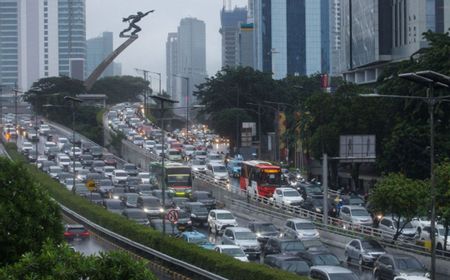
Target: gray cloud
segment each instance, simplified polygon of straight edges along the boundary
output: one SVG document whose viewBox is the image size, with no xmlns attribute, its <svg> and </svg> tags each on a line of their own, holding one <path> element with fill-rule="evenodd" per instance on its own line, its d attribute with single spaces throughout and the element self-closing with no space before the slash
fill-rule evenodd
<svg viewBox="0 0 450 280">
<path fill-rule="evenodd" d="M 143 30 L 139 34 L 140 38 L 119 56 L 116 61 L 122 63 L 123 74 L 137 75 L 133 68 L 140 68 L 163 73 L 163 88 L 165 88 L 165 44 L 168 33 L 176 31 L 181 18 L 186 17 L 195 17 L 206 22 L 207 66 L 208 75 L 214 75 L 221 66 L 221 38 L 218 32 L 220 27 L 220 11 L 223 5 L 222 0 L 166 0 L 160 1 L 138 0 L 86 0 L 87 28 L 87 38 L 95 37 L 106 31 L 114 32 L 114 48 L 126 40 L 118 37 L 119 32 L 128 26 L 122 22 L 122 18 L 139 11 L 155 10 L 155 12 L 142 19 L 139 24 Z M 247 5 L 248 0 L 233 0 L 233 5 L 242 7 Z M 154 79 L 152 83 L 156 84 L 158 80 Z"/>
</svg>

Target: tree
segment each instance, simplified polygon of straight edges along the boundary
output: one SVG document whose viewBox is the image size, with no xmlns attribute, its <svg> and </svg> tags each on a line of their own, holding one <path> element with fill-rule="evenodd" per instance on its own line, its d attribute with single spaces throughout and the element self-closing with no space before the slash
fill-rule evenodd
<svg viewBox="0 0 450 280">
<path fill-rule="evenodd" d="M 39 251 L 44 241 L 48 239 L 58 242 L 62 240 L 62 230 L 61 217 L 58 206 L 48 195 L 43 186 L 39 185 L 35 181 L 29 174 L 21 163 L 14 163 L 4 158 L 0 158 L 0 246 L 1 250 L 0 259 L 0 264 L 12 263 L 18 260 L 20 256 L 26 252 L 33 251 Z"/>
<path fill-rule="evenodd" d="M 56 245 L 51 242 L 47 242 L 39 252 L 30 252 L 23 255 L 18 262 L 2 268 L 0 268 L 0 278 L 9 280 L 34 279 L 62 279 L 85 280 L 89 279 L 106 280 L 119 280 L 123 279 L 138 280 L 153 280 L 157 278 L 146 268 L 144 261 L 136 261 L 124 252 L 114 251 L 106 253 L 102 252 L 99 256 L 85 256 L 79 253 L 74 252 L 66 245 Z"/>
<path fill-rule="evenodd" d="M 139 101 L 138 96 L 145 92 L 145 90 L 149 90 L 149 82 L 139 77 L 127 76 L 114 76 L 103 78 L 95 82 L 92 88 L 89 92 L 90 93 L 106 94 L 107 98 L 107 104 L 115 104 L 123 102 L 134 102 Z"/>
<path fill-rule="evenodd" d="M 443 223 L 445 229 L 444 246 L 440 249 L 446 250 L 447 246 L 447 239 L 449 231 L 450 221 L 450 163 L 448 160 L 436 166 L 434 170 L 435 174 L 436 182 L 436 190 L 435 188 L 436 196 L 436 213 Z"/>
<path fill-rule="evenodd" d="M 410 179 L 401 174 L 391 173 L 381 179 L 375 186 L 369 198 L 371 204 L 375 211 L 380 211 L 392 217 L 396 223 L 396 232 L 392 240 L 396 241 L 398 237 L 407 223 L 409 223 L 413 218 L 422 214 L 429 203 L 428 196 L 429 187 L 425 181 Z"/>
</svg>

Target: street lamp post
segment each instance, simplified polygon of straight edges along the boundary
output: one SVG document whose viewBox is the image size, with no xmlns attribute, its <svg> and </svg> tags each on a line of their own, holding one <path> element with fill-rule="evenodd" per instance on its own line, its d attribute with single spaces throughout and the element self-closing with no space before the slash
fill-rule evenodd
<svg viewBox="0 0 450 280">
<path fill-rule="evenodd" d="M 186 80 L 186 116 L 186 136 L 188 135 L 189 131 L 189 80 L 190 78 L 188 77 L 174 74 L 173 76 Z"/>
<path fill-rule="evenodd" d="M 259 103 L 252 103 L 248 102 L 247 104 L 249 105 L 253 105 L 258 107 L 258 112 L 257 110 L 258 118 L 258 154 L 258 158 L 262 159 L 261 158 L 261 153 L 262 139 L 262 135 L 261 118 L 261 104 Z"/>
<path fill-rule="evenodd" d="M 164 209 L 165 206 L 165 188 L 166 190 L 165 181 L 165 138 L 164 121 L 165 103 L 174 104 L 179 102 L 177 101 L 160 96 L 156 96 L 152 95 L 153 96 L 149 96 L 156 101 L 159 101 L 161 105 L 160 110 L 161 108 L 161 120 L 162 140 L 161 138 L 162 147 L 161 176 L 162 199 L 162 203 Z M 166 216 L 164 212 L 163 217 L 163 233 L 165 236 L 166 230 L 165 224 L 166 218 Z"/>
<path fill-rule="evenodd" d="M 427 88 L 427 97 L 413 96 L 391 95 L 368 94 L 359 95 L 365 97 L 378 97 L 391 98 L 412 99 L 424 101 L 428 106 L 428 110 L 430 121 L 430 182 L 431 204 L 430 232 L 434 233 L 436 225 L 436 198 L 434 166 L 435 162 L 434 149 L 435 144 L 434 139 L 434 106 L 439 102 L 449 100 L 450 96 L 434 96 L 434 89 L 438 87 L 449 89 L 450 87 L 450 77 L 433 71 L 422 71 L 414 73 L 407 73 L 399 74 L 400 78 L 411 81 L 418 84 L 425 85 Z M 436 272 L 436 234 L 430 234 L 431 240 L 431 279 L 434 280 Z"/>
<path fill-rule="evenodd" d="M 76 103 L 79 103 L 84 102 L 81 99 L 69 96 L 65 96 L 64 99 L 65 100 L 71 103 L 72 115 L 72 144 L 73 144 L 72 148 L 72 152 L 73 160 L 72 159 L 73 167 L 73 178 L 72 189 L 75 190 L 75 182 L 76 178 L 75 165 L 75 123 Z"/>
</svg>

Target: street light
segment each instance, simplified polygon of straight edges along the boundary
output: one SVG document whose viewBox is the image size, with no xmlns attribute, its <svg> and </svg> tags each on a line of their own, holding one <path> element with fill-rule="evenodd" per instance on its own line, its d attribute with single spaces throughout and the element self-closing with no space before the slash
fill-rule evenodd
<svg viewBox="0 0 450 280">
<path fill-rule="evenodd" d="M 407 73 L 399 74 L 400 78 L 419 84 L 423 85 L 427 87 L 427 97 L 417 96 L 387 95 L 373 94 L 359 95 L 365 97 L 378 97 L 391 98 L 412 99 L 424 101 L 428 105 L 428 109 L 430 121 L 430 181 L 431 203 L 431 211 L 430 232 L 434 233 L 436 224 L 436 197 L 434 167 L 434 120 L 434 106 L 439 102 L 449 100 L 450 96 L 434 96 L 434 89 L 438 87 L 448 89 L 450 88 L 450 77 L 433 71 L 428 70 L 414 73 Z M 431 279 L 434 280 L 436 271 L 436 246 L 435 234 L 431 234 Z"/>
<path fill-rule="evenodd" d="M 186 135 L 190 134 L 189 133 L 189 79 L 190 81 L 189 77 L 179 75 L 175 74 L 173 75 L 176 77 L 178 77 L 186 80 Z"/>
<path fill-rule="evenodd" d="M 165 153 L 165 138 L 164 121 L 165 103 L 174 104 L 179 102 L 162 96 L 156 96 L 152 95 L 150 97 L 161 104 L 161 123 L 162 137 L 161 141 L 162 145 L 162 161 L 161 166 L 162 170 L 161 175 L 162 200 L 162 204 L 164 208 L 165 206 Z M 165 224 L 166 217 L 164 213 L 163 216 L 163 234 L 165 235 L 166 231 Z"/>
<path fill-rule="evenodd" d="M 258 151 L 258 156 L 261 160 L 261 153 L 262 139 L 262 135 L 261 118 L 261 104 L 259 103 L 253 103 L 249 102 L 246 104 L 256 106 L 258 107 L 257 113 L 258 115 Z"/>
<path fill-rule="evenodd" d="M 72 189 L 75 190 L 75 182 L 76 178 L 75 165 L 75 118 L 76 106 L 75 108 L 76 103 L 81 103 L 83 102 L 81 99 L 69 96 L 64 96 L 64 100 L 69 102 L 71 103 L 72 115 L 72 141 L 73 147 L 72 145 L 72 150 L 73 162 L 72 160 L 73 166 L 73 180 Z"/>
</svg>

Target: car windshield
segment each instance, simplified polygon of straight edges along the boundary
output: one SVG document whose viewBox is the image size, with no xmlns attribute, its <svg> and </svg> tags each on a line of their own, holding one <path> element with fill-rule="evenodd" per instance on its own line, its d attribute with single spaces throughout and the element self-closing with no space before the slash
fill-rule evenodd
<svg viewBox="0 0 450 280">
<path fill-rule="evenodd" d="M 296 224 L 296 229 L 299 230 L 304 230 L 315 229 L 315 227 L 313 223 L 307 223 L 309 222 L 305 223 L 303 222 L 301 223 L 296 223 L 295 226 Z"/>
<path fill-rule="evenodd" d="M 222 159 L 220 155 L 210 155 L 208 156 L 209 160 L 221 160 Z"/>
<path fill-rule="evenodd" d="M 236 239 L 239 240 L 256 240 L 256 235 L 252 232 L 248 231 L 250 232 L 235 232 Z"/>
<path fill-rule="evenodd" d="M 120 202 L 122 201 L 116 200 L 109 200 L 111 201 L 107 201 L 106 204 L 108 209 L 115 209 L 113 210 L 119 209 L 123 209 L 124 207 L 122 203 Z"/>
<path fill-rule="evenodd" d="M 269 173 L 264 172 L 260 173 L 260 179 L 261 177 L 260 184 L 263 185 L 278 185 L 280 180 L 280 173 Z"/>
<path fill-rule="evenodd" d="M 312 193 L 310 194 L 317 193 L 322 193 L 322 189 L 320 187 L 316 186 L 308 186 L 310 187 L 306 187 L 305 189 L 307 193 Z"/>
<path fill-rule="evenodd" d="M 272 224 L 258 224 L 256 225 L 255 226 L 255 230 L 258 232 L 276 232 L 279 230 Z"/>
<path fill-rule="evenodd" d="M 131 194 L 126 196 L 126 200 L 128 203 L 135 204 L 137 203 L 138 195 Z"/>
<path fill-rule="evenodd" d="M 234 216 L 230 213 L 217 213 L 217 219 L 225 220 L 229 220 L 234 219 Z"/>
<path fill-rule="evenodd" d="M 400 228 L 402 228 L 404 224 L 404 229 L 412 229 L 413 227 L 411 223 L 410 222 L 406 223 L 406 226 L 405 223 L 406 222 L 402 221 L 400 223 Z M 394 222 L 395 224 L 395 221 Z"/>
<path fill-rule="evenodd" d="M 224 166 L 215 166 L 213 167 L 214 171 L 215 172 L 227 172 L 226 167 Z"/>
<path fill-rule="evenodd" d="M 131 211 L 127 213 L 127 216 L 131 219 L 147 219 L 147 214 L 145 212 L 141 211 Z"/>
<path fill-rule="evenodd" d="M 180 155 L 182 154 L 178 151 L 169 151 L 169 155 Z"/>
<path fill-rule="evenodd" d="M 381 251 L 385 250 L 383 248 L 377 241 L 373 240 L 368 240 L 366 241 L 362 241 L 362 247 L 365 249 L 383 250 Z"/>
<path fill-rule="evenodd" d="M 192 160 L 192 165 L 203 165 L 207 164 L 205 162 L 205 160 L 204 160 L 194 159 L 196 160 Z"/>
<path fill-rule="evenodd" d="M 288 260 L 281 262 L 281 268 L 286 271 L 300 273 L 306 273 L 309 271 L 309 267 L 306 262 L 297 260 Z"/>
<path fill-rule="evenodd" d="M 207 199 L 212 198 L 211 194 L 207 192 L 198 192 L 197 194 L 196 192 L 196 197 L 202 199 Z"/>
<path fill-rule="evenodd" d="M 360 198 L 350 198 L 349 200 L 349 204 L 352 205 L 363 205 L 364 203 L 364 201 Z"/>
<path fill-rule="evenodd" d="M 84 227 L 68 227 L 67 230 L 68 232 L 77 233 L 82 233 L 86 231 Z"/>
<path fill-rule="evenodd" d="M 439 235 L 441 236 L 445 236 L 446 234 L 445 235 L 446 231 L 445 228 L 439 228 L 438 231 L 439 231 Z M 447 234 L 449 237 L 450 235 L 450 228 Z"/>
<path fill-rule="evenodd" d="M 121 172 L 117 172 L 115 176 L 118 177 L 127 177 L 127 173 Z"/>
<path fill-rule="evenodd" d="M 369 213 L 364 209 L 353 209 L 351 210 L 352 216 L 369 216 Z"/>
<path fill-rule="evenodd" d="M 232 167 L 240 167 L 242 166 L 242 162 L 238 161 L 232 161 L 228 164 Z"/>
<path fill-rule="evenodd" d="M 160 207 L 161 205 L 159 201 L 160 200 L 154 199 L 143 199 L 143 206 L 146 207 Z"/>
<path fill-rule="evenodd" d="M 290 241 L 286 241 L 281 243 L 282 250 L 286 252 L 295 252 L 305 250 L 305 248 L 303 244 L 300 240 L 294 240 Z"/>
<path fill-rule="evenodd" d="M 353 273 L 330 273 L 329 276 L 330 280 L 358 280 L 359 278 Z"/>
<path fill-rule="evenodd" d="M 200 155 L 205 156 L 207 154 L 206 151 L 197 151 L 196 150 L 195 155 Z"/>
<path fill-rule="evenodd" d="M 296 197 L 300 196 L 298 192 L 294 190 L 291 191 L 291 190 L 287 191 L 283 191 L 285 192 L 283 193 L 285 197 Z"/>
<path fill-rule="evenodd" d="M 318 255 L 314 256 L 312 260 L 314 265 L 326 265 L 339 266 L 341 265 L 339 260 L 333 255 L 329 254 L 321 254 L 323 255 Z"/>
<path fill-rule="evenodd" d="M 244 257 L 246 256 L 244 252 L 243 252 L 241 248 L 222 248 L 222 252 L 227 255 L 234 257 Z"/>
<path fill-rule="evenodd" d="M 304 240 L 302 241 L 304 245 L 306 248 L 317 247 L 322 247 L 323 245 L 321 241 L 316 239 L 313 239 L 309 240 Z"/>
<path fill-rule="evenodd" d="M 206 238 L 207 237 L 201 236 L 193 236 L 195 237 L 190 237 L 189 239 L 189 243 L 200 244 L 204 244 L 208 242 Z"/>
<path fill-rule="evenodd" d="M 414 258 L 396 258 L 395 261 L 397 268 L 401 270 L 405 270 L 418 269 L 422 270 L 423 268 L 423 266 Z"/>
</svg>

